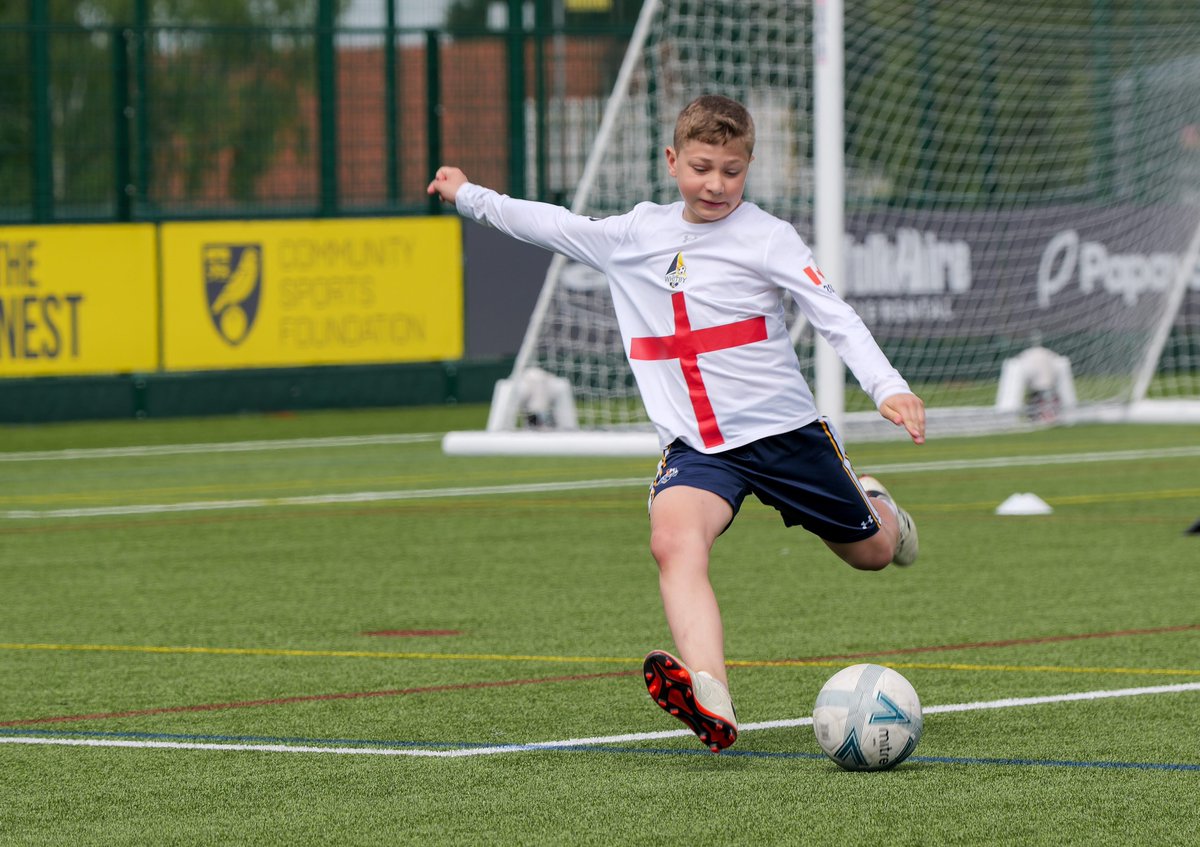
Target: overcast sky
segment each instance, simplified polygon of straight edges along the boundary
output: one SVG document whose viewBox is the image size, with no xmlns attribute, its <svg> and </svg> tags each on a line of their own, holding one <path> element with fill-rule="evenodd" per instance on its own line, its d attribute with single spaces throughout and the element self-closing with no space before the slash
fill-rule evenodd
<svg viewBox="0 0 1200 847">
<path fill-rule="evenodd" d="M 420 28 L 439 26 L 444 22 L 446 8 L 452 0 L 398 0 L 397 5 L 397 26 Z M 383 26 L 386 22 L 386 0 L 352 0 L 341 20 L 344 25 L 353 26 Z"/>
</svg>

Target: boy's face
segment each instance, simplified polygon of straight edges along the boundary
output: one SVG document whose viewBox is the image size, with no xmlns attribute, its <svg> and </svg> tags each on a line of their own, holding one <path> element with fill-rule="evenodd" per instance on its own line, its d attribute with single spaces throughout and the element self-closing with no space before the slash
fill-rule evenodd
<svg viewBox="0 0 1200 847">
<path fill-rule="evenodd" d="M 670 175 L 676 179 L 685 206 L 684 219 L 691 223 L 709 223 L 721 220 L 730 214 L 741 203 L 751 157 L 742 142 L 736 140 L 724 145 L 717 145 L 696 141 L 689 141 L 683 144 L 678 151 L 671 147 L 666 148 L 666 156 Z"/>
</svg>

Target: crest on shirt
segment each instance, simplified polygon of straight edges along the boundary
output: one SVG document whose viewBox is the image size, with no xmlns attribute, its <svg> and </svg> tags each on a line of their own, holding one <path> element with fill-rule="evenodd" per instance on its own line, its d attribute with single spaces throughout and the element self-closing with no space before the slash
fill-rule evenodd
<svg viewBox="0 0 1200 847">
<path fill-rule="evenodd" d="M 671 289 L 678 289 L 686 279 L 687 274 L 682 252 L 675 255 L 665 276 L 665 280 Z"/>
</svg>

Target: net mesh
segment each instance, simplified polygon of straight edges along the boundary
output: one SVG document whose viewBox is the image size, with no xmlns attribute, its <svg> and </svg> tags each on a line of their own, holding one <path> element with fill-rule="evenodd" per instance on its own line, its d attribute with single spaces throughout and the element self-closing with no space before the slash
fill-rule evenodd
<svg viewBox="0 0 1200 847">
<path fill-rule="evenodd" d="M 970 425 L 1024 425 L 1029 418 L 994 411 L 1003 362 L 1040 345 L 1069 360 L 1080 409 L 1130 403 L 1141 371 L 1151 398 L 1200 398 L 1200 270 L 1190 249 L 1200 228 L 1200 6 L 1164 0 L 1081 0 L 983 4 L 967 0 L 845 0 L 845 95 L 846 277 L 833 284 L 860 313 L 883 348 L 931 409 L 931 422 L 958 409 Z M 671 203 L 679 196 L 662 160 L 678 110 L 699 93 L 721 93 L 744 101 L 755 118 L 758 139 L 746 197 L 793 224 L 812 244 L 812 4 L 803 0 L 664 0 L 657 8 L 609 138 L 601 140 L 599 169 L 575 210 L 598 217 L 623 212 L 642 200 Z M 647 427 L 602 276 L 568 262 L 547 281 L 554 289 L 519 367 L 537 367 L 571 381 L 581 429 Z M 805 374 L 812 378 L 812 335 L 798 320 L 794 333 Z M 847 391 L 848 412 L 871 408 L 865 394 Z"/>
</svg>

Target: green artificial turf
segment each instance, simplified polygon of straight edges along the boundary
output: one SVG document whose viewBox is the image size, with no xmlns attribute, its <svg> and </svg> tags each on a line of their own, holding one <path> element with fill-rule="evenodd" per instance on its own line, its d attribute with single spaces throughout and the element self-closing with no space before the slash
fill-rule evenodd
<svg viewBox="0 0 1200 847">
<path fill-rule="evenodd" d="M 0 428 L 0 844 L 869 844 L 1194 844 L 1198 831 L 1200 690 L 929 713 L 915 757 L 889 773 L 846 773 L 823 757 L 808 726 L 745 730 L 732 750 L 714 757 L 693 736 L 644 737 L 683 728 L 648 701 L 639 673 L 641 655 L 669 643 L 646 537 L 645 493 L 656 459 L 528 459 L 443 456 L 436 432 L 482 426 L 486 409 L 468 407 L 176 421 Z M 1184 532 L 1200 517 L 1200 456 L 1195 426 L 1086 426 L 986 438 L 849 445 L 857 470 L 877 473 L 918 522 L 923 552 L 914 568 L 862 574 L 839 563 L 813 536 L 784 528 L 773 512 L 751 500 L 713 551 L 712 576 L 724 613 L 732 690 L 742 725 L 806 718 L 821 684 L 841 666 L 867 660 L 896 667 L 915 684 L 925 707 L 1200 683 L 1200 536 Z M 447 757 L 397 755 L 604 737 L 630 736 L 607 743 Z M 1015 492 L 1034 492 L 1054 508 L 1050 516 L 996 516 L 994 507 Z M 54 450 L 201 444 L 219 445 L 199 452 L 53 454 Z M 287 444 L 291 439 L 431 433 L 428 438 Z M 530 484 L 605 480 L 592 488 L 530 491 Z M 288 449 L 231 449 L 220 444 L 269 440 Z"/>
</svg>

